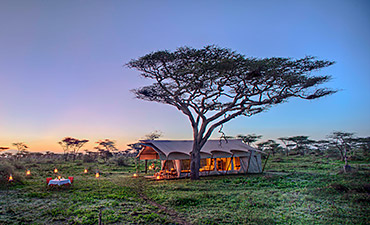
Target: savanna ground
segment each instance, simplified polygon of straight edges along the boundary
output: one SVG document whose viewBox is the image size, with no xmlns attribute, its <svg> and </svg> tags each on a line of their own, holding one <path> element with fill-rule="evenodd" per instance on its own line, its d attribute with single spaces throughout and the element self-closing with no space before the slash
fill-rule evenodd
<svg viewBox="0 0 370 225">
<path fill-rule="evenodd" d="M 133 160 L 127 162 L 128 166 L 118 166 L 114 164 L 98 163 L 85 163 L 79 160 L 73 162 L 42 160 L 17 160 L 10 162 L 4 159 L 0 161 L 0 168 L 12 167 L 16 181 L 8 186 L 2 184 L 0 192 L 0 224 L 97 224 L 100 210 L 103 224 L 370 224 L 370 161 L 351 162 L 354 172 L 345 174 L 339 172 L 344 164 L 340 161 L 321 157 L 308 156 L 270 157 L 264 174 L 234 175 L 203 177 L 198 182 L 185 179 L 162 181 L 152 181 L 141 178 L 132 178 L 134 167 Z M 55 177 L 53 170 L 56 166 L 63 177 L 74 176 L 74 184 L 69 188 L 46 188 L 46 177 Z M 23 175 L 26 169 L 31 169 L 32 176 L 28 178 Z M 97 180 L 93 174 L 98 168 L 102 176 Z M 85 167 L 90 171 L 87 175 L 83 173 Z"/>
</svg>

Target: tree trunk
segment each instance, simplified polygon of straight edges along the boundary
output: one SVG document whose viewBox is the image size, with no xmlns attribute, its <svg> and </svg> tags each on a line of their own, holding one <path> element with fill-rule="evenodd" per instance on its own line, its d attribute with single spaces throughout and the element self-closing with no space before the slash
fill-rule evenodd
<svg viewBox="0 0 370 225">
<path fill-rule="evenodd" d="M 348 163 L 347 154 L 347 149 L 345 149 L 344 152 L 344 161 L 345 163 L 344 167 L 344 171 L 345 173 L 350 171 L 351 169 L 351 168 Z"/>
<path fill-rule="evenodd" d="M 341 161 L 343 161 L 344 163 L 345 159 L 343 152 L 339 150 L 341 159 Z"/>
<path fill-rule="evenodd" d="M 191 171 L 190 176 L 191 180 L 198 180 L 199 178 L 200 159 L 200 149 L 199 144 L 194 141 L 193 148 L 191 155 L 191 163 L 190 167 Z"/>
</svg>

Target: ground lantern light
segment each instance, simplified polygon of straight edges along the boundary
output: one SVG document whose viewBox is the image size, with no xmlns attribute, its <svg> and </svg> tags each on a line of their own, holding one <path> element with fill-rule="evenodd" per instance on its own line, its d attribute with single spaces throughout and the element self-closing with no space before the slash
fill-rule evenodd
<svg viewBox="0 0 370 225">
<path fill-rule="evenodd" d="M 134 173 L 133 176 L 133 178 L 137 178 L 138 177 L 137 173 Z"/>
<path fill-rule="evenodd" d="M 13 182 L 13 177 L 11 173 L 8 180 L 9 182 Z"/>
<path fill-rule="evenodd" d="M 31 174 L 30 170 L 27 170 L 26 172 L 26 176 L 32 175 Z"/>
<path fill-rule="evenodd" d="M 100 176 L 99 172 L 97 171 L 95 175 L 96 178 L 99 178 Z"/>
<path fill-rule="evenodd" d="M 56 167 L 54 170 L 55 175 L 57 172 L 58 174 L 58 169 Z"/>
<path fill-rule="evenodd" d="M 89 171 L 85 168 L 84 171 L 85 174 Z"/>
</svg>

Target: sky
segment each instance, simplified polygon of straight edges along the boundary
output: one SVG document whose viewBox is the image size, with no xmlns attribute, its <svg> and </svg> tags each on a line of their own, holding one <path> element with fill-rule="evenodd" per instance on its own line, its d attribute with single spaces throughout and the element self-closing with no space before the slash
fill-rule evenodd
<svg viewBox="0 0 370 225">
<path fill-rule="evenodd" d="M 263 0 L 259 1 L 239 0 L 229 1 L 225 0 L 163 1 L 142 0 L 128 1 L 81 1 L 1 0 L 0 8 L 0 146 L 9 146 L 15 142 L 26 142 L 32 151 L 63 151 L 57 142 L 67 136 L 91 140 L 85 147 L 92 150 L 96 141 L 107 138 L 115 140 L 119 149 L 124 150 L 127 144 L 135 142 L 154 130 L 163 131 L 163 139 L 192 139 L 191 125 L 184 115 L 172 106 L 135 99 L 130 90 L 152 83 L 139 76 L 139 72 L 124 66 L 127 62 L 157 50 L 168 50 L 173 51 L 182 46 L 201 48 L 207 45 L 229 48 L 247 56 L 262 58 L 267 57 L 285 57 L 300 58 L 310 55 L 322 59 L 336 61 L 334 65 L 318 72 L 317 75 L 330 75 L 334 78 L 325 86 L 340 90 L 336 94 L 312 101 L 292 99 L 265 112 L 249 118 L 240 117 L 224 125 L 223 131 L 230 136 L 241 134 L 260 134 L 266 139 L 298 135 L 306 135 L 314 139 L 322 139 L 331 132 L 337 130 L 355 133 L 359 136 L 370 136 L 370 2 L 366 0 L 341 0 L 283 1 Z M 212 137 L 218 138 L 219 134 L 216 129 Z"/>
</svg>

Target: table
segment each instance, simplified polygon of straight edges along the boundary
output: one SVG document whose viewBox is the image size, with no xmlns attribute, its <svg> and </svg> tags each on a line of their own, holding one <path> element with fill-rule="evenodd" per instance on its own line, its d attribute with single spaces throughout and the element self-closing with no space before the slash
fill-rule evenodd
<svg viewBox="0 0 370 225">
<path fill-rule="evenodd" d="M 54 179 L 49 181 L 48 185 L 56 185 L 60 186 L 62 185 L 71 184 L 71 181 L 69 179 L 65 179 L 63 178 L 61 179 Z"/>
</svg>

